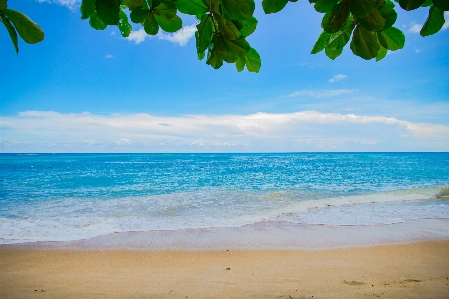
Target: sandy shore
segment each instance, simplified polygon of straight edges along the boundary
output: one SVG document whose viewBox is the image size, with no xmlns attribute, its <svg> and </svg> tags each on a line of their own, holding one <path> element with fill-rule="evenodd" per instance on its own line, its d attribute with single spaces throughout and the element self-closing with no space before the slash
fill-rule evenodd
<svg viewBox="0 0 449 299">
<path fill-rule="evenodd" d="M 405 244 L 319 250 L 228 250 L 179 251 L 165 250 L 150 251 L 136 250 L 116 250 L 42 249 L 23 247 L 0 247 L 0 298 L 274 298 L 449 298 L 449 241 L 429 241 Z"/>
</svg>

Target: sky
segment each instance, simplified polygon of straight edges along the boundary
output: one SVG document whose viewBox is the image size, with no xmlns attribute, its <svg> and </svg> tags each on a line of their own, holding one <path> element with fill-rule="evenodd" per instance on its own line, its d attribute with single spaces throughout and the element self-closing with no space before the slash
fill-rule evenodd
<svg viewBox="0 0 449 299">
<path fill-rule="evenodd" d="M 8 0 L 8 7 L 24 13 L 41 26 L 46 35 L 43 42 L 31 46 L 19 40 L 20 53 L 16 55 L 5 28 L 0 28 L 1 79 L 0 84 L 0 152 L 304 152 L 449 151 L 449 22 L 435 35 L 423 38 L 418 33 L 427 16 L 427 7 L 406 13 L 397 5 L 398 19 L 395 25 L 406 34 L 406 45 L 401 51 L 391 52 L 381 62 L 367 61 L 353 55 L 348 44 L 342 55 L 332 62 L 322 52 L 313 56 L 310 52 L 321 31 L 321 17 L 306 0 L 288 4 L 284 10 L 276 14 L 264 15 L 260 1 L 256 1 L 257 30 L 247 40 L 261 55 L 262 67 L 259 73 L 237 72 L 233 64 L 226 64 L 217 71 L 197 59 L 194 36 L 196 19 L 190 16 L 183 16 L 183 29 L 175 34 L 161 33 L 154 37 L 145 35 L 140 25 L 133 24 L 133 31 L 128 39 L 123 38 L 116 27 L 108 26 L 103 32 L 92 29 L 86 20 L 80 20 L 79 0 Z"/>
</svg>

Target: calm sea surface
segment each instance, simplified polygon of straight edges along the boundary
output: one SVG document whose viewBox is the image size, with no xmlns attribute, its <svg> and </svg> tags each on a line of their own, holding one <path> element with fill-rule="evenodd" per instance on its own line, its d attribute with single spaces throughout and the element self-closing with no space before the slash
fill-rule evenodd
<svg viewBox="0 0 449 299">
<path fill-rule="evenodd" d="M 440 187 L 449 184 L 449 153 L 294 153 L 290 154 L 0 154 L 0 244 L 50 240 L 73 240 L 122 231 L 167 230 L 186 228 L 221 227 L 232 227 L 264 221 L 285 221 L 297 223 L 340 225 L 362 225 L 391 224 L 419 218 L 449 218 L 449 201 L 434 199 Z"/>
</svg>

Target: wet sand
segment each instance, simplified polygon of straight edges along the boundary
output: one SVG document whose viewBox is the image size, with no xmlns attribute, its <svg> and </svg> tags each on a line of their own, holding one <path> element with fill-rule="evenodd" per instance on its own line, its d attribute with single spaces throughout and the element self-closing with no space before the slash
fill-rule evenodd
<svg viewBox="0 0 449 299">
<path fill-rule="evenodd" d="M 352 298 L 449 298 L 449 240 L 387 245 L 329 249 L 262 250 L 171 250 L 69 249 L 20 246 L 0 246 L 0 298 L 191 298 Z"/>
</svg>

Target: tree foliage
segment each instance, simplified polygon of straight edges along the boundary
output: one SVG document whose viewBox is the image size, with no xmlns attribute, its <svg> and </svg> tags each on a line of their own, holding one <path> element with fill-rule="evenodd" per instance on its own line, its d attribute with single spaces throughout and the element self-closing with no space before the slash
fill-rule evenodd
<svg viewBox="0 0 449 299">
<path fill-rule="evenodd" d="M 182 20 L 179 13 L 195 16 L 198 21 L 195 37 L 198 60 L 203 60 L 214 69 L 218 69 L 225 63 L 234 63 L 238 73 L 246 69 L 250 72 L 259 72 L 261 65 L 261 58 L 257 51 L 246 40 L 256 29 L 258 22 L 254 16 L 255 4 L 254 0 L 83 0 L 80 8 L 82 20 L 89 19 L 90 26 L 97 30 L 103 30 L 108 26 L 117 26 L 123 37 L 128 37 L 133 29 L 130 23 L 141 24 L 148 35 L 156 35 L 161 30 L 168 32 L 176 32 L 182 28 Z M 405 38 L 403 32 L 393 26 L 397 19 L 396 6 L 391 0 L 309 0 L 317 12 L 324 14 L 321 23 L 322 31 L 312 49 L 311 54 L 316 54 L 322 51 L 332 60 L 340 56 L 345 46 L 350 43 L 349 47 L 354 54 L 366 60 L 374 59 L 378 61 L 384 58 L 388 51 L 395 51 L 404 48 Z M 0 0 L 0 20 L 5 26 L 18 53 L 18 33 L 26 43 L 36 43 L 43 40 L 44 34 L 38 25 L 20 12 L 7 8 L 7 0 Z M 394 0 L 403 9 L 408 11 L 423 7 L 429 8 L 428 17 L 420 32 L 421 36 L 429 36 L 439 31 L 445 23 L 444 12 L 449 10 L 449 0 Z M 266 14 L 277 13 L 286 7 L 288 2 L 294 2 L 298 0 L 262 0 L 262 8 Z"/>
<path fill-rule="evenodd" d="M 33 44 L 40 42 L 44 39 L 44 33 L 41 28 L 24 14 L 15 10 L 7 8 L 7 0 L 0 0 L 0 21 L 6 28 L 9 34 L 15 50 L 18 55 L 19 50 L 18 45 L 18 37 L 17 32 L 26 43 Z"/>
</svg>

